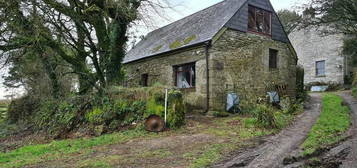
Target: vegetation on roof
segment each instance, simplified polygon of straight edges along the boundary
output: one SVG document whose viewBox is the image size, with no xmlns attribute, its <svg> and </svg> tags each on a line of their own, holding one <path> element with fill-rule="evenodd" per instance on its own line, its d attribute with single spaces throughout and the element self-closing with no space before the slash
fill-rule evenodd
<svg viewBox="0 0 357 168">
<path fill-rule="evenodd" d="M 198 38 L 197 37 L 196 35 L 192 35 L 186 38 L 182 41 L 178 40 L 178 39 L 170 44 L 169 47 L 171 49 L 176 49 L 188 44 L 194 40 Z"/>
<path fill-rule="evenodd" d="M 163 45 L 160 45 L 158 46 L 154 48 L 153 48 L 152 52 L 154 53 L 160 50 L 161 48 L 162 50 Z"/>
<path fill-rule="evenodd" d="M 188 37 L 183 41 L 184 43 L 184 45 L 186 45 L 193 41 L 193 40 L 197 39 L 197 36 L 195 35 L 191 35 L 193 36 Z"/>
<path fill-rule="evenodd" d="M 175 41 L 169 45 L 169 48 L 172 49 L 176 49 L 182 47 L 184 44 L 179 40 L 177 40 Z"/>
</svg>

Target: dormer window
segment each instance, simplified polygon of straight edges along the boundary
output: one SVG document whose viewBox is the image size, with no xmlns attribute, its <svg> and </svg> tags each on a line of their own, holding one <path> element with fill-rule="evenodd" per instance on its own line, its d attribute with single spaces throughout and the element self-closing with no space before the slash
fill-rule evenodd
<svg viewBox="0 0 357 168">
<path fill-rule="evenodd" d="M 271 12 L 261 9 L 257 8 L 253 6 L 249 6 L 248 13 L 248 30 L 254 32 L 260 33 L 268 35 L 271 35 Z"/>
</svg>

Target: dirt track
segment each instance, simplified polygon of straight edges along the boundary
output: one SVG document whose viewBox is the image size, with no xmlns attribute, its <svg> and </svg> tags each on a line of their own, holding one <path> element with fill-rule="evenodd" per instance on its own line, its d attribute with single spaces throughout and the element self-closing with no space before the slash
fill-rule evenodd
<svg viewBox="0 0 357 168">
<path fill-rule="evenodd" d="M 316 121 L 319 116 L 321 109 L 321 98 L 320 94 L 312 94 L 311 99 L 307 105 L 308 106 L 304 113 L 297 117 L 294 123 L 288 128 L 282 131 L 278 134 L 274 136 L 270 137 L 265 140 L 266 142 L 260 145 L 255 148 L 245 151 L 230 160 L 220 164 L 216 165 L 212 167 L 223 168 L 248 167 L 251 168 L 268 168 L 283 167 L 282 164 L 284 158 L 292 151 L 299 147 L 299 146 L 305 139 L 308 133 L 313 125 Z"/>
<path fill-rule="evenodd" d="M 346 102 L 350 107 L 352 112 L 352 127 L 350 130 L 351 139 L 349 139 L 346 143 L 351 149 L 351 150 L 347 157 L 342 163 L 342 168 L 356 168 L 357 166 L 357 100 L 354 99 L 349 92 L 344 92 L 340 94 Z"/>
</svg>

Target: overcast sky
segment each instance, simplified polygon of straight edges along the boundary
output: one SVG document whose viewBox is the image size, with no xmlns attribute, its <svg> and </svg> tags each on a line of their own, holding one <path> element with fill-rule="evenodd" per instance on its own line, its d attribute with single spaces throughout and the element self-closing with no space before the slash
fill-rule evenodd
<svg viewBox="0 0 357 168">
<path fill-rule="evenodd" d="M 148 33 L 148 32 L 165 25 L 171 22 L 175 21 L 191 14 L 198 11 L 222 1 L 223 0 L 169 0 L 175 8 L 174 7 L 175 11 L 171 11 L 166 14 L 170 17 L 164 21 L 160 21 L 162 22 L 155 24 L 155 26 L 148 29 L 146 28 L 140 28 L 139 30 L 144 34 Z M 302 0 L 271 0 L 272 3 L 276 11 L 280 10 L 281 9 L 293 9 L 293 6 L 300 5 L 298 4 L 302 2 Z M 4 75 L 4 71 L 0 71 L 0 93 L 0 99 L 3 99 L 5 95 L 11 94 L 7 90 L 2 84 L 3 83 L 3 79 L 1 77 L 2 76 Z"/>
</svg>

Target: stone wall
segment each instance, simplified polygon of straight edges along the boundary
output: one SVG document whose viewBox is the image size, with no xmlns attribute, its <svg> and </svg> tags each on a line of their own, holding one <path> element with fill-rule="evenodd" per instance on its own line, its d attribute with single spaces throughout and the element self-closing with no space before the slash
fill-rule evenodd
<svg viewBox="0 0 357 168">
<path fill-rule="evenodd" d="M 269 37 L 248 33 L 244 33 L 228 29 L 212 47 L 210 50 L 210 81 L 211 85 L 210 89 L 211 93 L 210 104 L 213 110 L 223 110 L 225 103 L 227 92 L 234 92 L 238 93 L 243 103 L 248 105 L 255 102 L 259 97 L 264 97 L 267 91 L 270 91 L 274 89 L 276 85 L 286 87 L 284 94 L 294 97 L 295 96 L 296 74 L 296 58 L 288 48 L 288 44 L 273 40 Z M 269 68 L 269 49 L 273 49 L 278 50 L 278 68 L 273 70 Z"/>
<path fill-rule="evenodd" d="M 305 69 L 305 79 L 304 83 L 307 84 L 318 82 L 325 83 L 332 83 L 343 84 L 345 74 L 348 73 L 348 66 L 346 66 L 346 61 L 344 57 L 341 52 L 343 43 L 343 35 L 333 35 L 323 36 L 314 28 L 308 28 L 303 30 L 293 32 L 289 36 L 292 43 L 297 53 L 299 59 L 298 63 Z M 316 61 L 321 61 L 325 59 L 325 76 L 316 76 Z"/>
<path fill-rule="evenodd" d="M 209 50 L 210 109 L 221 111 L 225 110 L 227 92 L 234 92 L 239 94 L 243 102 L 254 102 L 260 97 L 264 97 L 267 91 L 271 91 L 276 85 L 281 86 L 285 86 L 285 94 L 295 97 L 296 71 L 296 61 L 295 57 L 288 48 L 288 44 L 272 40 L 270 37 L 240 32 L 228 29 L 223 34 L 212 46 Z M 131 87 L 139 86 L 142 74 L 149 74 L 149 86 L 158 83 L 170 86 L 175 86 L 174 70 L 173 66 L 189 63 L 196 62 L 196 87 L 193 89 L 183 89 L 186 101 L 194 107 L 202 110 L 206 110 L 207 87 L 205 46 L 195 48 L 162 56 L 154 57 L 131 63 L 125 65 L 128 76 L 128 85 Z M 269 48 L 278 50 L 278 69 L 272 70 L 269 69 Z"/>
<path fill-rule="evenodd" d="M 189 103 L 193 108 L 197 109 L 206 110 L 206 95 L 207 90 L 206 83 L 206 65 L 205 46 L 194 48 L 187 50 L 166 55 L 158 56 L 131 63 L 125 65 L 128 76 L 127 85 L 131 87 L 135 87 L 140 85 L 141 75 L 144 74 L 148 74 L 148 83 L 150 87 L 156 83 L 168 86 L 175 86 L 175 81 L 174 66 L 189 63 L 195 62 L 196 72 L 196 87 L 189 89 L 181 89 L 184 93 L 185 101 Z"/>
</svg>

